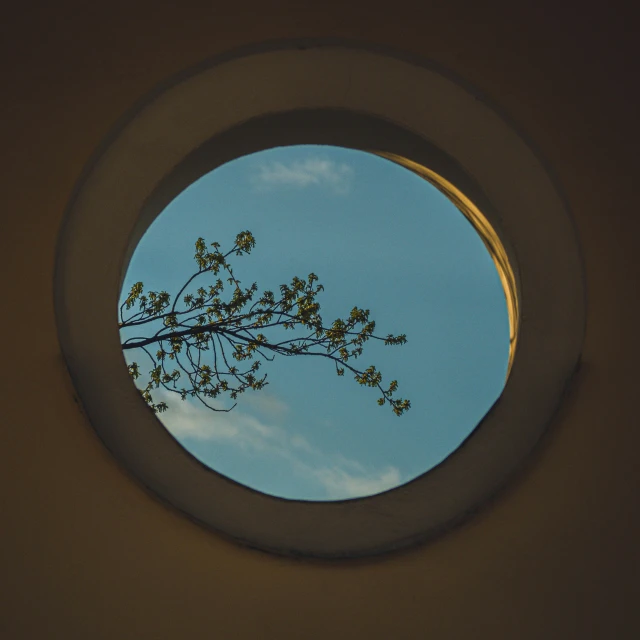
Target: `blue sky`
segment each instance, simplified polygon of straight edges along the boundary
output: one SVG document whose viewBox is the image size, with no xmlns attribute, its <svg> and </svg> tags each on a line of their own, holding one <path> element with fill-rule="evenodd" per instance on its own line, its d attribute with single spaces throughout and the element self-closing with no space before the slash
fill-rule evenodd
<svg viewBox="0 0 640 640">
<path fill-rule="evenodd" d="M 291 499 L 336 500 L 377 493 L 411 480 L 439 463 L 468 436 L 503 390 L 507 366 L 509 331 L 504 293 L 495 268 L 479 237 L 459 211 L 429 183 L 391 162 L 363 152 L 334 147 L 305 145 L 272 149 L 235 160 L 206 175 L 180 194 L 153 223 L 133 255 L 122 291 L 125 297 L 134 282 L 143 281 L 147 290 L 176 291 L 195 270 L 194 241 L 200 236 L 230 248 L 238 231 L 251 230 L 257 242 L 251 255 L 233 259 L 234 272 L 245 287 L 256 281 L 261 291 L 315 272 L 326 289 L 319 297 L 325 322 L 347 315 L 353 306 L 370 309 L 379 335 L 407 333 L 407 345 L 390 347 L 368 342 L 358 366 L 376 365 L 387 381 L 398 379 L 400 396 L 411 399 L 412 409 L 400 418 L 376 404 L 377 391 L 359 386 L 350 376 L 337 377 L 332 362 L 314 358 L 282 358 L 262 365 L 270 384 L 261 391 L 244 393 L 231 413 L 215 413 L 172 395 L 169 410 L 159 416 L 166 428 L 195 456 L 219 472 L 260 491 Z M 127 350 L 126 359 L 145 362 Z"/>
</svg>

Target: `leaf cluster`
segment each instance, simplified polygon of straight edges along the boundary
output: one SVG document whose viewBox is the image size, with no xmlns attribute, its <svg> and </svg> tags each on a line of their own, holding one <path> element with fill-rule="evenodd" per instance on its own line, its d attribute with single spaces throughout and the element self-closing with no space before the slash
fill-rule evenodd
<svg viewBox="0 0 640 640">
<path fill-rule="evenodd" d="M 376 324 L 370 317 L 370 311 L 356 307 L 344 318 L 339 318 L 328 324 L 323 321 L 318 296 L 324 289 L 313 272 L 305 278 L 293 277 L 290 283 L 280 285 L 278 295 L 268 290 L 259 294 L 256 282 L 244 288 L 234 274 L 229 257 L 248 255 L 255 246 L 255 239 L 248 230 L 237 234 L 233 247 L 223 254 L 217 241 L 208 245 L 202 237 L 196 241 L 194 258 L 197 268 L 173 298 L 166 290 L 145 292 L 143 282 L 135 283 L 121 306 L 119 327 L 123 329 L 140 328 L 144 335 L 128 338 L 121 343 L 123 350 L 136 349 L 148 359 L 149 369 L 145 384 L 139 387 L 144 399 L 155 412 L 164 412 L 169 406 L 164 402 L 154 403 L 152 392 L 160 387 L 183 398 L 195 398 L 213 411 L 231 411 L 212 404 L 213 400 L 225 396 L 234 401 L 247 390 L 261 390 L 267 383 L 267 374 L 260 375 L 261 364 L 278 356 L 319 357 L 333 362 L 337 375 L 343 376 L 348 370 L 360 385 L 378 389 L 380 395 L 377 401 L 380 406 L 388 404 L 398 417 L 410 408 L 410 400 L 394 397 L 398 387 L 396 379 L 386 386 L 382 385 L 382 375 L 374 365 L 360 370 L 354 362 L 363 354 L 364 345 L 370 340 L 382 341 L 386 345 L 400 345 L 407 342 L 404 334 L 381 337 L 374 334 Z M 137 362 L 131 362 L 129 372 L 136 381 L 142 376 Z"/>
</svg>

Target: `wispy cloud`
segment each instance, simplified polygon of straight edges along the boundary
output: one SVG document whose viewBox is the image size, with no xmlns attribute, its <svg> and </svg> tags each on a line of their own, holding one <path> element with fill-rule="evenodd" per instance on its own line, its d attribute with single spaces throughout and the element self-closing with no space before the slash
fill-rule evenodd
<svg viewBox="0 0 640 640">
<path fill-rule="evenodd" d="M 299 188 L 306 188 L 314 185 L 327 187 L 333 192 L 342 196 L 349 192 L 354 175 L 353 169 L 345 163 L 338 163 L 318 157 L 310 157 L 306 159 L 285 164 L 280 162 L 266 163 L 258 166 L 258 173 L 252 177 L 252 183 L 258 190 L 270 190 L 280 186 Z"/>
<path fill-rule="evenodd" d="M 293 475 L 316 484 L 323 489 L 326 499 L 344 499 L 378 493 L 401 484 L 400 470 L 390 465 L 383 469 L 371 469 L 354 460 L 339 454 L 326 453 L 298 434 L 291 434 L 276 423 L 289 411 L 289 407 L 276 397 L 265 394 L 255 394 L 249 405 L 263 412 L 258 414 L 267 418 L 261 419 L 237 408 L 227 413 L 220 412 L 216 413 L 188 402 L 183 402 L 174 398 L 165 398 L 172 403 L 170 410 L 161 416 L 164 425 L 178 440 L 212 441 L 223 442 L 252 454 L 257 454 L 286 460 L 291 466 Z"/>
<path fill-rule="evenodd" d="M 329 498 L 336 499 L 343 499 L 349 497 L 372 495 L 399 485 L 402 481 L 399 469 L 391 466 L 379 471 L 368 473 L 355 474 L 337 466 L 314 469 L 313 474 L 324 487 Z"/>
<path fill-rule="evenodd" d="M 289 406 L 278 398 L 267 393 L 262 392 L 260 393 L 245 393 L 242 398 L 243 404 L 251 408 L 261 414 L 273 420 L 280 420 L 288 414 L 289 410 Z"/>
<path fill-rule="evenodd" d="M 214 412 L 187 401 L 183 402 L 174 396 L 164 397 L 169 394 L 159 393 L 170 405 L 170 410 L 162 416 L 163 425 L 178 439 L 187 438 L 197 440 L 227 441 L 244 448 L 250 448 L 257 451 L 266 451 L 281 443 L 286 434 L 281 428 L 267 424 L 250 414 L 236 409 L 230 412 Z M 288 407 L 275 398 L 267 397 L 260 402 L 272 411 L 283 413 Z"/>
</svg>

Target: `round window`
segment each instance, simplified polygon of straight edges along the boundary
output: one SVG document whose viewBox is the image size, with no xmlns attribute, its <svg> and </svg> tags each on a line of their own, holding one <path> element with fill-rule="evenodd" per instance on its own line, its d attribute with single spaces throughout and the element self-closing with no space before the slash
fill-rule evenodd
<svg viewBox="0 0 640 640">
<path fill-rule="evenodd" d="M 509 321 L 505 293 L 493 260 L 477 231 L 446 196 L 420 176 L 393 162 L 370 153 L 331 146 L 298 145 L 276 148 L 241 157 L 203 176 L 174 199 L 140 240 L 131 260 L 121 294 L 119 321 L 125 358 L 138 388 L 169 432 L 200 461 L 231 479 L 260 491 L 288 499 L 337 500 L 373 495 L 415 479 L 441 462 L 468 437 L 504 389 L 510 350 Z M 256 245 L 227 255 L 242 242 L 248 230 Z M 373 365 L 383 378 L 376 385 L 365 372 Z"/>
<path fill-rule="evenodd" d="M 243 544 L 281 554 L 336 558 L 377 554 L 419 543 L 444 531 L 488 500 L 519 470 L 555 414 L 580 357 L 585 317 L 584 288 L 578 242 L 561 194 L 542 161 L 510 125 L 473 92 L 447 74 L 395 52 L 350 47 L 343 43 L 291 43 L 235 52 L 172 80 L 121 121 L 88 165 L 70 203 L 57 249 L 55 301 L 60 342 L 77 395 L 93 428 L 123 468 L 172 509 Z M 165 302 L 191 305 L 197 296 L 220 298 L 219 317 L 205 308 L 201 327 L 245 313 L 268 290 L 277 301 L 298 276 L 292 310 L 311 321 L 266 337 L 277 342 L 305 327 L 327 341 L 336 319 L 353 320 L 359 329 L 375 320 L 358 358 L 341 363 L 299 353 L 265 358 L 255 376 L 268 375 L 268 386 L 203 398 L 230 412 L 195 413 L 199 398 L 189 395 L 189 375 L 173 365 L 154 373 L 162 346 L 148 332 L 151 323 L 131 324 L 143 296 L 163 314 Z M 243 290 L 256 282 L 255 299 L 237 294 L 233 279 L 216 293 L 180 290 L 194 272 L 194 255 L 209 266 L 240 242 L 228 261 Z M 168 410 L 156 414 L 130 381 L 134 361 L 143 391 L 156 374 L 166 386 L 150 387 L 151 404 L 167 403 Z M 316 301 L 328 326 L 313 324 Z M 226 346 L 243 342 L 240 324 Z M 177 315 L 159 320 L 175 333 Z M 405 335 L 397 344 L 383 345 L 384 337 Z M 306 286 L 326 287 L 310 297 Z M 116 319 L 116 310 L 124 301 L 126 314 Z M 144 346 L 150 359 L 132 353 Z M 233 363 L 218 370 L 229 378 Z M 362 385 L 348 365 L 357 365 Z M 183 336 L 197 341 L 192 327 Z"/>
</svg>

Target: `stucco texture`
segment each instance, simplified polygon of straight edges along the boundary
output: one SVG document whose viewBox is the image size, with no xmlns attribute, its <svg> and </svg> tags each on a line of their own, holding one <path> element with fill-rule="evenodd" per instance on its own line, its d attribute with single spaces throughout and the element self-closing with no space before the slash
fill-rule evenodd
<svg viewBox="0 0 640 640">
<path fill-rule="evenodd" d="M 8 7 L 0 25 L 2 209 L 2 425 L 0 429 L 0 568 L 0 636 L 4 638 L 361 638 L 637 638 L 640 634 L 637 541 L 640 533 L 637 395 L 637 330 L 640 224 L 632 191 L 637 169 L 637 101 L 634 91 L 637 62 L 632 21 L 620 2 L 594 9 L 553 3 L 395 2 L 380 11 L 360 1 L 207 3 L 134 2 L 40 2 Z M 547 437 L 515 483 L 465 525 L 421 548 L 383 558 L 352 563 L 295 561 L 245 549 L 208 532 L 158 502 L 122 471 L 94 434 L 76 399 L 58 345 L 53 303 L 53 270 L 56 240 L 67 202 L 87 160 L 118 118 L 158 83 L 201 60 L 240 46 L 293 37 L 338 37 L 394 47 L 433 60 L 476 86 L 511 118 L 551 165 L 573 212 L 585 260 L 589 310 L 582 367 Z"/>
</svg>

